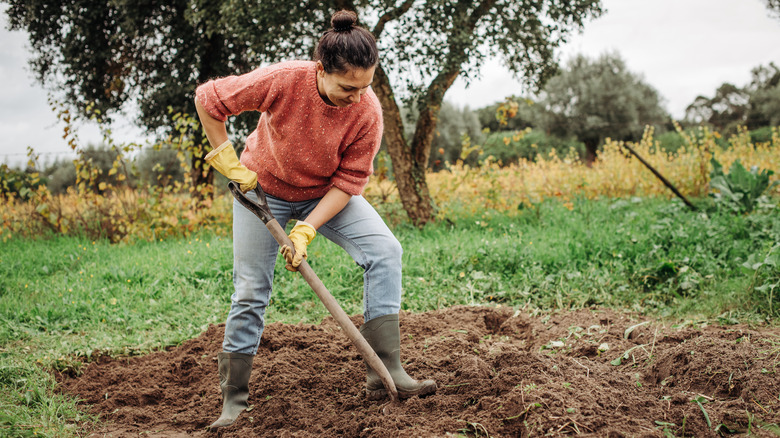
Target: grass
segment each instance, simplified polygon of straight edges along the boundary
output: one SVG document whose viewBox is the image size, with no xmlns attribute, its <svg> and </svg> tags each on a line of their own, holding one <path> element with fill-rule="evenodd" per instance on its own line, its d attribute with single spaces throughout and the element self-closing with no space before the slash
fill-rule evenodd
<svg viewBox="0 0 780 438">
<path fill-rule="evenodd" d="M 572 200 L 568 207 L 558 202 L 543 202 L 510 215 L 487 210 L 477 215 L 449 215 L 450 219 L 418 229 L 402 224 L 393 229 L 404 247 L 404 310 L 417 312 L 460 304 L 498 304 L 531 310 L 570 309 L 596 305 L 636 311 L 659 317 L 717 320 L 726 323 L 738 321 L 774 321 L 778 314 L 775 295 L 780 289 L 780 215 L 775 207 L 765 207 L 746 217 L 715 210 L 694 213 L 673 200 L 637 199 Z M 232 241 L 228 238 L 204 233 L 185 239 L 115 244 L 63 236 L 45 240 L 11 239 L 0 246 L 0 413 L 0 436 L 71 436 L 74 422 L 89 420 L 72 399 L 56 393 L 50 370 L 75 372 L 97 352 L 118 355 L 141 354 L 197 336 L 210 324 L 225 321 L 232 290 Z M 343 251 L 321 237 L 309 249 L 310 264 L 349 315 L 362 313 L 362 272 Z M 318 323 L 327 313 L 300 276 L 289 273 L 277 264 L 275 290 L 267 316 L 269 321 Z"/>
</svg>

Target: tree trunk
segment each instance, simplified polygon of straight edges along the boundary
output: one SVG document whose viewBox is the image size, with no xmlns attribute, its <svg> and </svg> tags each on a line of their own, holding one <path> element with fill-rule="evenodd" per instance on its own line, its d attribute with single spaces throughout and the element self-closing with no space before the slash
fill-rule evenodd
<svg viewBox="0 0 780 438">
<path fill-rule="evenodd" d="M 417 154 L 409 146 L 404 137 L 401 116 L 388 78 L 380 63 L 375 71 L 372 88 L 379 99 L 383 109 L 384 136 L 393 165 L 393 173 L 399 193 L 403 207 L 413 224 L 421 226 L 433 220 L 433 207 L 425 175 L 426 162 L 419 162 L 416 158 Z"/>
<path fill-rule="evenodd" d="M 597 138 L 591 137 L 587 137 L 582 140 L 586 148 L 585 155 L 585 164 L 589 167 L 591 167 L 595 161 L 597 157 L 597 148 L 599 144 L 600 140 Z"/>
<path fill-rule="evenodd" d="M 439 114 L 445 93 L 452 85 L 460 72 L 460 66 L 455 66 L 446 71 L 442 72 L 432 81 L 421 107 L 412 142 L 412 150 L 415 156 L 415 160 L 422 164 L 423 168 L 427 168 L 431 150 L 431 146 L 435 133 Z"/>
<path fill-rule="evenodd" d="M 377 66 L 372 86 L 382 105 L 384 116 L 384 133 L 393 165 L 393 172 L 403 206 L 415 226 L 421 226 L 435 219 L 433 204 L 427 184 L 426 173 L 433 138 L 438 120 L 438 116 L 444 96 L 459 74 L 463 63 L 467 58 L 459 37 L 451 35 L 450 49 L 443 70 L 432 81 L 425 96 L 420 103 L 420 112 L 411 145 L 406 142 L 403 133 L 403 122 L 388 78 L 381 65 Z M 480 18 L 495 4 L 495 0 L 483 0 L 460 24 L 461 32 L 468 35 L 472 34 Z M 378 38 L 386 22 L 406 12 L 414 1 L 407 0 L 398 8 L 381 17 L 373 34 Z"/>
</svg>

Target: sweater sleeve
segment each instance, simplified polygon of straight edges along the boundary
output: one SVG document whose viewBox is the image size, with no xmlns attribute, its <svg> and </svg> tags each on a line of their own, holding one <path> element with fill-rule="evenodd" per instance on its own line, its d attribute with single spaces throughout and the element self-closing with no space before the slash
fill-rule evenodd
<svg viewBox="0 0 780 438">
<path fill-rule="evenodd" d="M 273 101 L 275 97 L 274 77 L 277 72 L 272 69 L 259 68 L 251 72 L 238 76 L 230 76 L 212 80 L 202 84 L 196 88 L 196 97 L 205 110 L 215 119 L 224 122 L 228 116 L 251 110 L 265 111 Z"/>
<path fill-rule="evenodd" d="M 373 160 L 380 148 L 383 129 L 381 112 L 373 124 L 368 128 L 364 135 L 352 144 L 345 150 L 338 167 L 331 180 L 334 186 L 351 195 L 355 196 L 360 195 L 368 182 L 370 176 L 373 172 Z"/>
</svg>

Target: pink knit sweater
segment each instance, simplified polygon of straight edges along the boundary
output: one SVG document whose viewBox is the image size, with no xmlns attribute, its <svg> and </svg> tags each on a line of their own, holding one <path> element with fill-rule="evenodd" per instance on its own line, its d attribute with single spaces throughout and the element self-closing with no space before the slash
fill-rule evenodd
<svg viewBox="0 0 780 438">
<path fill-rule="evenodd" d="M 322 197 L 334 186 L 351 195 L 360 195 L 373 171 L 372 161 L 380 146 L 383 127 L 381 105 L 370 88 L 357 103 L 343 108 L 327 105 L 318 93 L 316 82 L 316 64 L 311 61 L 292 61 L 279 63 L 238 76 L 231 76 L 209 81 L 199 86 L 196 91 L 197 99 L 213 118 L 224 122 L 228 116 L 250 110 L 261 111 L 257 127 L 248 137 L 240 161 L 258 174 L 258 182 L 267 194 L 289 201 L 300 201 Z"/>
</svg>

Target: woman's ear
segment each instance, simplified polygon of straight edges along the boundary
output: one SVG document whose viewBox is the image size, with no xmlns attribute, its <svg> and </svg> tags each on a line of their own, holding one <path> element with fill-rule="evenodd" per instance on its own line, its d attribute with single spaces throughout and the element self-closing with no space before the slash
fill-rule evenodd
<svg viewBox="0 0 780 438">
<path fill-rule="evenodd" d="M 325 72 L 324 67 L 321 61 L 317 61 L 316 64 L 316 71 L 318 75 L 323 75 Z"/>
</svg>

